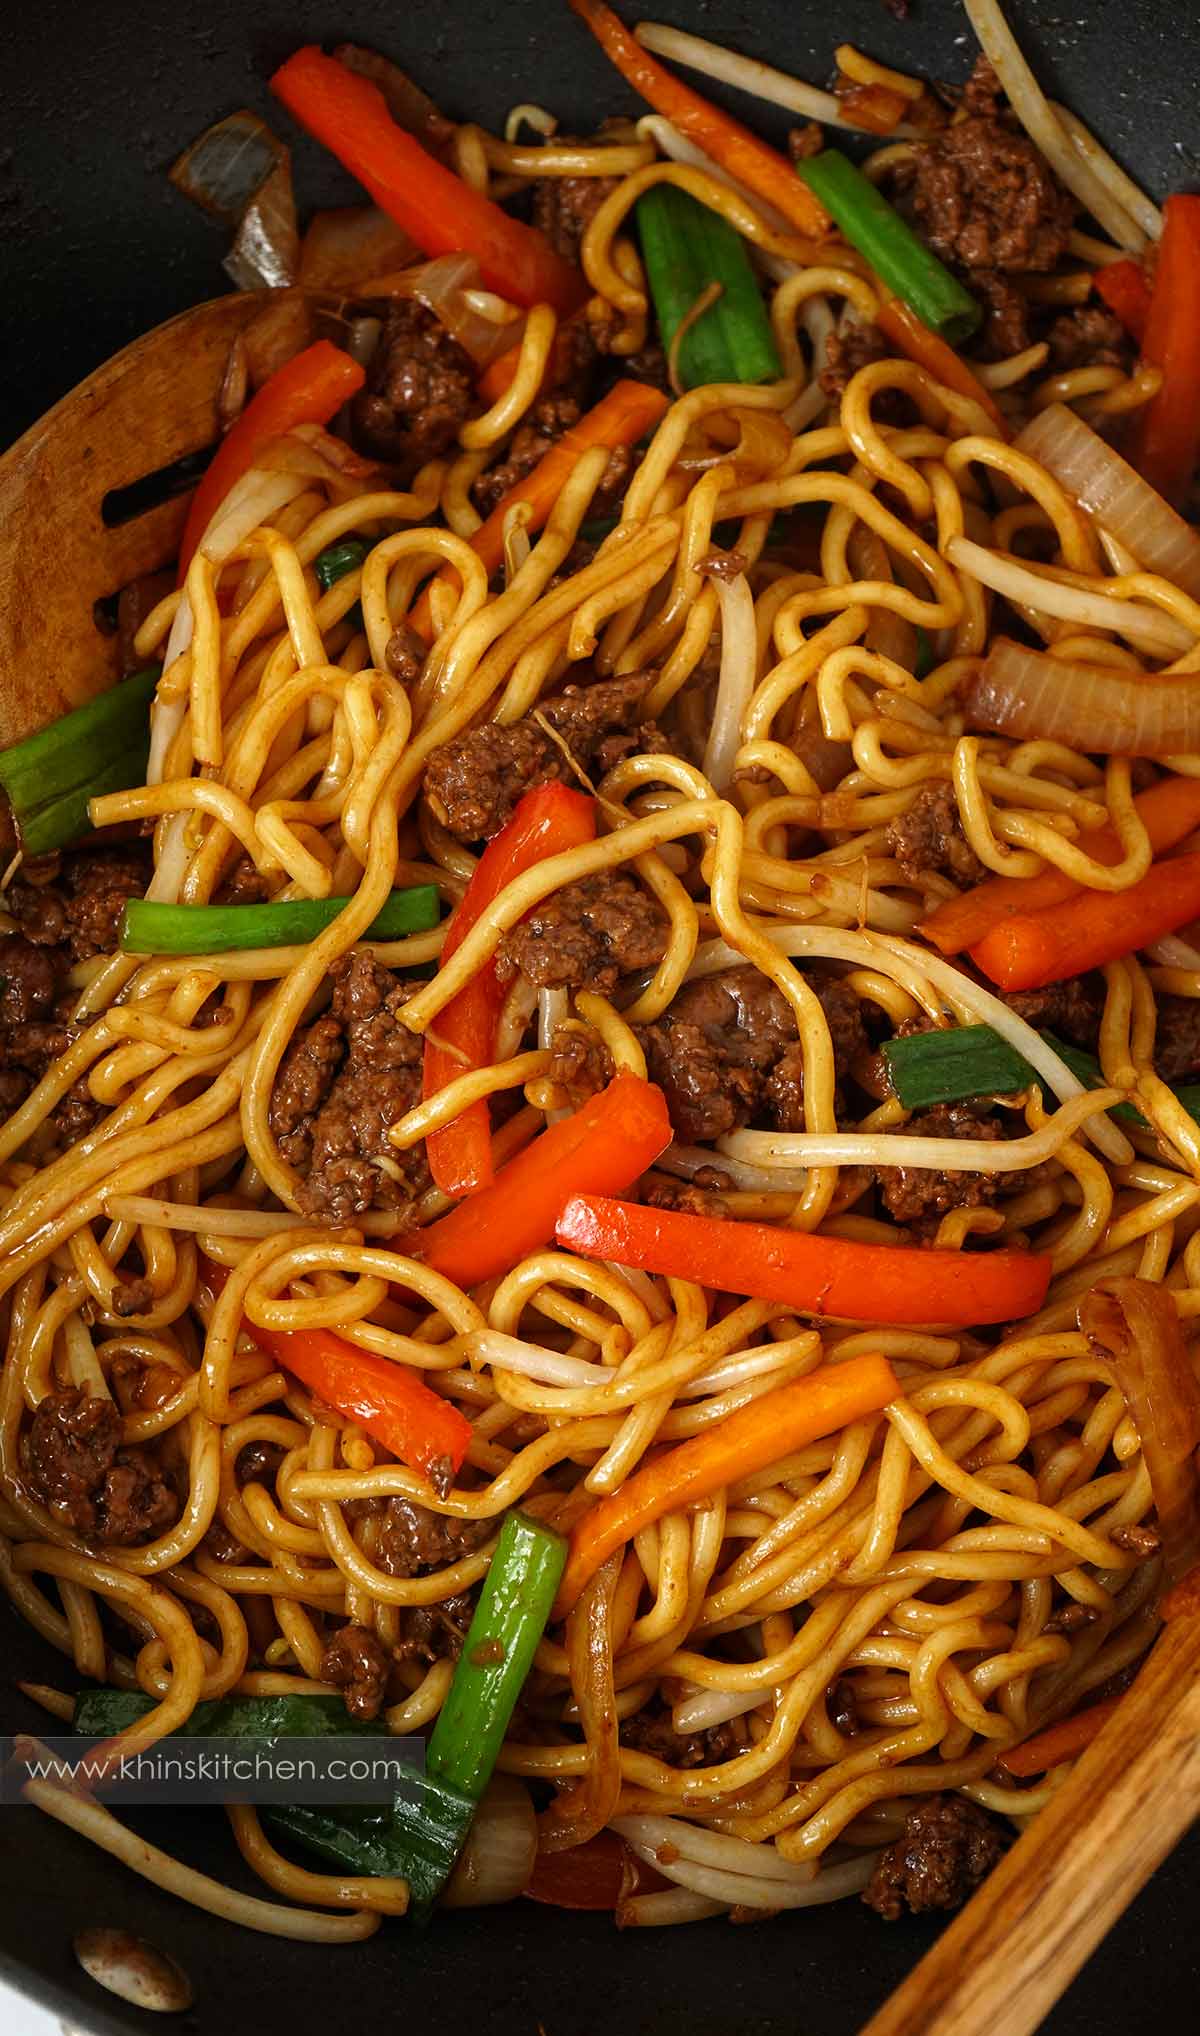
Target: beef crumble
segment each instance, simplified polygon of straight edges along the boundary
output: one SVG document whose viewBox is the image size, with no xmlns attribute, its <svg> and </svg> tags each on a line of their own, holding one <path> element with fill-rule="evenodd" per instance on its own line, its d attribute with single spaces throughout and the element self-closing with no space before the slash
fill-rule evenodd
<svg viewBox="0 0 1200 2036">
<path fill-rule="evenodd" d="M 114 952 L 117 946 L 120 916 L 127 899 L 142 896 L 150 877 L 150 843 L 133 841 L 66 851 L 49 881 L 31 881 L 28 870 L 15 877 L 7 889 L 7 908 L 27 940 L 43 948 L 66 948 L 65 970 L 70 964 Z"/>
<path fill-rule="evenodd" d="M 462 1592 L 428 1605 L 411 1605 L 400 1608 L 399 1634 L 395 1650 L 396 1660 L 411 1660 L 430 1664 L 440 1659 L 455 1661 L 459 1658 L 474 1610 L 474 1599 L 470 1592 Z"/>
<path fill-rule="evenodd" d="M 536 988 L 570 987 L 608 994 L 625 974 L 657 966 L 665 950 L 669 922 L 662 906 L 624 869 L 596 872 L 560 889 L 531 910 L 499 943 L 496 966 L 502 982 L 520 972 Z"/>
<path fill-rule="evenodd" d="M 946 1910 L 958 1907 L 988 1875 L 1012 1842 L 997 1818 L 962 1796 L 939 1793 L 919 1802 L 908 1813 L 904 1837 L 885 1849 L 861 1898 L 885 1920 L 896 1921 L 905 1911 Z"/>
<path fill-rule="evenodd" d="M 22 1449 L 23 1468 L 31 1490 L 59 1522 L 86 1540 L 121 1546 L 137 1545 L 164 1531 L 178 1518 L 179 1500 L 148 1449 L 121 1445 L 122 1419 L 114 1401 L 75 1387 L 47 1395 L 38 1405 Z"/>
<path fill-rule="evenodd" d="M 1104 979 L 1099 973 L 1087 973 L 1033 990 L 1006 994 L 1002 999 L 1014 1012 L 1036 1030 L 1050 1032 L 1073 1044 L 1091 1050 L 1097 1046 L 1105 998 Z M 1160 1002 L 1160 1030 L 1162 1007 L 1180 1000 L 1162 998 Z"/>
<path fill-rule="evenodd" d="M 716 1764 L 734 1758 L 742 1749 L 741 1736 L 736 1719 L 696 1733 L 680 1733 L 673 1728 L 669 1711 L 647 1710 L 635 1713 L 621 1723 L 619 1730 L 620 1743 L 630 1749 L 650 1755 L 672 1767 L 686 1769 Z"/>
<path fill-rule="evenodd" d="M 894 857 L 906 882 L 921 887 L 930 875 L 946 876 L 963 888 L 979 882 L 987 873 L 965 837 L 953 788 L 947 779 L 922 785 L 911 805 L 888 825 L 885 842 L 886 853 Z"/>
<path fill-rule="evenodd" d="M 600 207 L 617 187 L 620 180 L 615 177 L 541 177 L 534 184 L 532 211 L 532 222 L 550 241 L 560 255 L 578 265 L 584 234 Z M 561 146 L 563 137 L 555 137 Z"/>
<path fill-rule="evenodd" d="M 829 332 L 825 346 L 825 363 L 819 375 L 821 389 L 832 401 L 839 401 L 852 377 L 864 367 L 887 358 L 890 350 L 880 330 L 874 323 L 852 321 Z"/>
<path fill-rule="evenodd" d="M 879 1169 L 878 1180 L 882 1204 L 897 1223 L 923 1231 L 934 1230 L 942 1217 L 955 1209 L 993 1206 L 1002 1195 L 1016 1194 L 1032 1184 L 1039 1170 L 1035 1168 L 998 1175 L 981 1172 L 899 1166 Z M 903 1129 L 904 1136 L 1000 1141 L 1007 1136 L 1003 1118 L 987 1112 L 986 1105 L 973 1101 L 941 1104 L 913 1114 Z"/>
<path fill-rule="evenodd" d="M 325 1647 L 320 1666 L 320 1678 L 341 1688 L 346 1709 L 350 1716 L 365 1720 L 377 1718 L 385 1700 L 390 1664 L 388 1655 L 376 1634 L 369 1629 L 352 1623 L 342 1626 Z"/>
<path fill-rule="evenodd" d="M 910 172 L 913 208 L 928 244 L 943 260 L 968 272 L 1026 273 L 1051 271 L 1064 255 L 1078 205 L 1059 183 L 1046 160 L 1017 124 L 1000 113 L 996 76 L 985 59 L 981 59 L 964 96 L 965 116 L 913 150 Z"/>
<path fill-rule="evenodd" d="M 578 396 L 562 388 L 538 399 L 513 434 L 504 457 L 478 475 L 471 488 L 472 501 L 484 517 L 536 466 L 564 432 L 579 422 L 585 408 Z M 635 461 L 632 448 L 621 446 L 610 450 L 608 461 L 591 501 L 589 514 L 597 517 L 608 513 L 623 496 Z"/>
<path fill-rule="evenodd" d="M 364 451 L 399 468 L 402 476 L 410 478 L 422 465 L 448 451 L 474 407 L 474 370 L 470 357 L 427 307 L 412 299 L 390 300 L 383 329 L 368 370 L 366 385 L 353 400 L 351 411 L 355 443 Z"/>
<path fill-rule="evenodd" d="M 728 969 L 686 985 L 660 1019 L 638 1030 L 651 1079 L 663 1089 L 674 1129 L 685 1142 L 710 1142 L 767 1110 L 781 1129 L 803 1129 L 802 1056 L 791 1006 L 772 982 L 752 967 Z M 857 996 L 838 978 L 814 969 L 805 973 L 830 1026 L 836 1073 L 843 1076 L 868 1043 Z"/>
<path fill-rule="evenodd" d="M 387 1131 L 418 1101 L 421 1091 L 422 1041 L 399 1020 L 398 1012 L 410 993 L 409 987 L 360 949 L 334 964 L 331 1010 L 295 1036 L 282 1059 L 271 1099 L 270 1122 L 284 1158 L 302 1177 L 300 1197 L 302 1212 L 341 1224 L 370 1208 L 403 1209 L 425 1190 L 429 1179 L 423 1144 L 403 1153 L 391 1146 Z"/>
<path fill-rule="evenodd" d="M 1156 996 L 1157 1020 L 1154 1055 L 1154 1068 L 1165 1082 L 1179 1082 L 1193 1079 L 1200 1074 L 1200 1001 L 1166 994 Z"/>
<path fill-rule="evenodd" d="M 573 685 L 541 704 L 535 712 L 507 727 L 488 722 L 434 750 L 427 761 L 423 794 L 436 819 L 463 842 L 489 839 L 507 823 L 523 793 L 538 784 L 574 780 L 570 762 L 562 744 L 585 775 L 603 775 L 629 752 L 662 748 L 663 740 L 653 723 L 642 720 L 641 708 L 652 674 L 639 672 L 585 686 Z"/>
<path fill-rule="evenodd" d="M 456 1562 L 478 1550 L 489 1539 L 495 1528 L 494 1521 L 466 1519 L 442 1514 L 399 1496 L 388 1499 L 379 1519 L 375 1560 L 387 1574 L 408 1580 Z"/>
<path fill-rule="evenodd" d="M 1046 334 L 1053 368 L 1060 373 L 1085 366 L 1113 366 L 1128 370 L 1132 365 L 1135 352 L 1134 344 L 1114 313 L 1100 305 L 1084 304 L 1056 317 Z"/>
<path fill-rule="evenodd" d="M 576 1109 L 605 1087 L 613 1077 L 614 1067 L 611 1054 L 601 1037 L 589 1027 L 572 1023 L 557 1028 L 551 1042 L 551 1060 L 547 1078 L 563 1090 L 571 1108 Z"/>
</svg>

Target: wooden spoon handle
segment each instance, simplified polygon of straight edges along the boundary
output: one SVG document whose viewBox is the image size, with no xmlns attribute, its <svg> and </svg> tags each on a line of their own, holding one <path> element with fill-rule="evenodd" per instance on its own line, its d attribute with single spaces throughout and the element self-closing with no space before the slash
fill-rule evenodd
<svg viewBox="0 0 1200 2036">
<path fill-rule="evenodd" d="M 1125 1700 L 1054 1797 L 930 1951 L 863 2030 L 861 2036 L 1025 2036 L 1035 2030 L 1084 1962 L 1200 1810 L 1200 1618 L 1184 1616 L 1168 1624 Z"/>
</svg>

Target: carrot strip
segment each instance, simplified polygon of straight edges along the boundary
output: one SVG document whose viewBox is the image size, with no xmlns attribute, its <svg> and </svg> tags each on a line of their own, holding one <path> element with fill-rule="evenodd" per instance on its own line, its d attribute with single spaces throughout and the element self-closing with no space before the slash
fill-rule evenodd
<svg viewBox="0 0 1200 2036">
<path fill-rule="evenodd" d="M 648 385 L 627 378 L 617 383 L 578 423 L 568 428 L 531 472 L 509 490 L 469 541 L 490 573 L 501 564 L 504 554 L 504 532 L 508 512 L 517 504 L 527 504 L 531 512 L 526 528 L 531 532 L 541 529 L 582 454 L 595 447 L 617 448 L 634 444 L 657 423 L 671 403 L 666 394 Z M 408 621 L 428 641 L 432 636 L 430 597 L 427 588 L 413 608 Z M 445 568 L 433 584 L 456 587 L 457 576 Z"/>
<path fill-rule="evenodd" d="M 876 317 L 877 326 L 896 347 L 925 370 L 936 380 L 982 406 L 1003 438 L 1007 440 L 1011 434 L 994 399 L 959 354 L 919 319 L 909 306 L 899 299 L 886 294 L 876 277 L 876 286 L 882 294 Z"/>
<path fill-rule="evenodd" d="M 976 1253 L 860 1243 L 750 1222 L 737 1222 L 603 1199 L 599 1193 L 578 1193 L 566 1206 L 555 1230 L 560 1245 L 581 1255 L 693 1281 L 731 1293 L 784 1302 L 805 1312 L 859 1321 L 975 1326 L 1020 1318 L 1040 1307 L 1049 1283 L 1051 1260 L 1043 1254 L 1014 1250 Z"/>
<path fill-rule="evenodd" d="M 619 1490 L 602 1498 L 578 1519 L 571 1535 L 567 1561 L 552 1617 L 565 1617 L 590 1577 L 614 1550 L 665 1514 L 704 1500 L 726 1485 L 755 1474 L 812 1442 L 882 1409 L 901 1392 L 895 1373 L 884 1356 L 869 1354 L 822 1368 L 754 1399 L 708 1429 L 644 1462 Z"/>
<path fill-rule="evenodd" d="M 1094 1740 L 1116 1711 L 1121 1700 L 1117 1697 L 1099 1702 L 1047 1728 L 1021 1744 L 1000 1755 L 997 1764 L 1013 1777 L 1026 1778 L 1040 1774 L 1085 1750 Z"/>
<path fill-rule="evenodd" d="M 1017 914 L 1003 921 L 970 949 L 973 962 L 1005 991 L 1035 989 L 1088 971 L 1141 949 L 1200 916 L 1200 853 L 1191 853 L 1156 863 L 1139 883 L 1116 893 L 1088 892 L 1036 914 Z"/>
<path fill-rule="evenodd" d="M 545 858 L 595 839 L 595 814 L 593 800 L 559 782 L 535 787 L 522 797 L 510 821 L 487 847 L 448 923 L 440 960 L 444 965 L 507 884 Z M 423 1060 L 423 1096 L 431 1097 L 468 1069 L 486 1066 L 494 1059 L 497 1027 L 504 996 L 493 961 L 480 971 L 446 1006 L 437 1020 L 438 1041 L 426 1039 Z M 478 1192 L 493 1180 L 490 1116 L 487 1101 L 480 1098 L 449 1123 L 427 1134 L 426 1151 L 434 1181 L 445 1193 L 457 1196 Z"/>
<path fill-rule="evenodd" d="M 326 340 L 320 340 L 281 365 L 263 385 L 227 433 L 193 495 L 179 551 L 179 582 L 183 581 L 192 558 L 212 518 L 237 481 L 252 467 L 259 448 L 303 423 L 326 424 L 363 385 L 366 371 L 349 355 Z"/>
<path fill-rule="evenodd" d="M 1152 296 L 1141 264 L 1130 257 L 1106 265 L 1095 272 L 1092 281 L 1094 291 L 1138 342 L 1143 342 Z"/>
<path fill-rule="evenodd" d="M 544 1130 L 498 1172 L 493 1182 L 422 1232 L 418 1247 L 429 1265 L 465 1288 L 506 1272 L 553 1239 L 555 1224 L 573 1194 L 612 1193 L 630 1185 L 671 1142 L 672 1132 L 661 1090 L 624 1071 L 577 1112 Z"/>
<path fill-rule="evenodd" d="M 1048 868 L 1030 879 L 994 877 L 939 905 L 917 929 L 947 956 L 971 947 L 1005 919 L 1018 914 L 1036 913 L 1084 893 L 1087 888 L 1057 869 Z M 1155 855 L 1175 847 L 1200 825 L 1200 780 L 1169 776 L 1135 798 L 1134 806 L 1149 836 Z M 1121 860 L 1122 849 L 1115 829 L 1108 824 L 1079 838 L 1077 849 L 1101 863 L 1112 864 Z"/>
<path fill-rule="evenodd" d="M 821 204 L 795 174 L 790 162 L 748 129 L 689 87 L 641 45 L 604 0 L 568 0 L 570 4 L 627 82 L 652 106 L 743 185 L 774 206 L 803 235 L 820 239 L 831 231 L 831 221 Z"/>
<path fill-rule="evenodd" d="M 1143 339 L 1143 358 L 1163 370 L 1160 390 L 1135 420 L 1129 456 L 1142 474 L 1175 508 L 1182 508 L 1200 459 L 1200 195 L 1176 194 L 1167 199 L 1155 277 Z"/>
<path fill-rule="evenodd" d="M 543 301 L 566 313 L 580 306 L 588 292 L 581 273 L 557 253 L 542 234 L 510 216 L 439 162 L 392 120 L 378 86 L 310 45 L 298 50 L 270 79 L 271 89 L 300 123 L 332 152 L 406 234 L 431 257 L 450 252 L 470 253 L 478 261 L 487 287 L 528 307 Z"/>
</svg>

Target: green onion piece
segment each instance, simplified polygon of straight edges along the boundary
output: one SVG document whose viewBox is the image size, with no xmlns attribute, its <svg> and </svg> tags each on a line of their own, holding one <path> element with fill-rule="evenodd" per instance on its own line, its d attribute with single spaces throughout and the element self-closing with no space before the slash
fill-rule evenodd
<svg viewBox="0 0 1200 2036">
<path fill-rule="evenodd" d="M 396 1876 L 408 1881 L 414 1913 L 425 1914 L 452 1871 L 474 1815 L 475 1801 L 451 1785 L 405 1763 L 406 1777 L 391 1804 L 343 1806 L 263 1805 L 263 1820 L 322 1857 L 359 1874 Z M 201 1702 L 172 1738 L 250 1738 L 264 1740 L 372 1735 L 381 1729 L 348 1715 L 339 1697 L 281 1695 L 269 1698 L 230 1698 Z M 100 1688 L 82 1692 L 76 1699 L 72 1728 L 86 1737 L 108 1738 L 136 1723 L 154 1704 L 144 1695 Z"/>
<path fill-rule="evenodd" d="M 672 185 L 660 184 L 645 192 L 636 204 L 637 225 L 661 337 L 668 354 L 679 328 L 709 285 L 722 285 L 716 301 L 690 324 L 679 344 L 676 365 L 680 381 L 687 388 L 712 383 L 757 383 L 779 378 L 781 367 L 763 298 L 741 236 L 722 217 Z"/>
<path fill-rule="evenodd" d="M 24 741 L 0 754 L 0 783 L 8 797 L 20 835 L 23 853 L 30 858 L 67 845 L 89 829 L 88 802 L 91 797 L 143 783 L 148 751 L 148 712 L 160 672 L 157 665 L 121 682 Z"/>
<path fill-rule="evenodd" d="M 361 566 L 367 555 L 369 548 L 365 541 L 350 536 L 331 545 L 318 554 L 314 562 L 314 572 L 321 590 L 326 591 L 342 577 Z"/>
<path fill-rule="evenodd" d="M 311 943 L 338 915 L 350 900 L 337 897 L 320 900 L 294 900 L 275 903 L 218 906 L 178 905 L 130 899 L 121 918 L 120 945 L 123 952 L 156 954 L 206 954 Z M 433 928 L 438 923 L 439 903 L 436 885 L 421 885 L 392 893 L 363 937 L 386 941 Z"/>
<path fill-rule="evenodd" d="M 524 1513 L 512 1511 L 506 1517 L 449 1690 L 428 1743 L 427 1771 L 435 1780 L 447 1782 L 477 1802 L 490 1779 L 517 1700 L 551 1610 L 566 1559 L 566 1543 L 557 1533 Z"/>
<path fill-rule="evenodd" d="M 862 172 L 839 150 L 829 149 L 796 164 L 797 171 L 823 204 L 850 243 L 863 254 L 887 286 L 907 304 L 925 324 L 952 345 L 964 340 L 980 325 L 981 308 L 936 256 L 922 243 L 896 211 Z"/>
<path fill-rule="evenodd" d="M 916 638 L 916 650 L 914 664 L 914 677 L 919 681 L 928 676 L 934 665 L 934 652 L 932 640 L 928 632 L 918 625 L 915 632 Z"/>
<path fill-rule="evenodd" d="M 988 1025 L 972 1025 L 910 1035 L 885 1041 L 882 1049 L 897 1096 L 906 1108 L 913 1109 L 990 1094 L 1008 1095 L 1039 1079 L 1027 1061 Z"/>
</svg>

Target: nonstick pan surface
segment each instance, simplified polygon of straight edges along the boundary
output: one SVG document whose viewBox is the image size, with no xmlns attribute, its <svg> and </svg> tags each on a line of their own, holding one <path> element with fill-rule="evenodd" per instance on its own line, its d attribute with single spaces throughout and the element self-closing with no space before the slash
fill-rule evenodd
<svg viewBox="0 0 1200 2036">
<path fill-rule="evenodd" d="M 222 236 L 166 184 L 165 165 L 214 118 L 245 103 L 273 117 L 264 85 L 271 68 L 301 41 L 353 38 L 391 53 L 452 112 L 498 126 L 512 102 L 534 98 L 578 132 L 634 102 L 559 0 L 449 0 L 419 9 L 370 0 L 212 0 L 181 6 L 177 0 L 41 0 L 8 10 L 0 35 L 0 444 L 5 444 L 101 360 L 164 318 L 223 289 Z M 443 1918 L 424 1931 L 393 1924 L 364 1946 L 320 1949 L 244 1933 L 168 1898 L 34 1811 L 0 1811 L 0 1971 L 82 2028 L 122 2035 L 146 2027 L 146 2015 L 100 1992 L 75 1964 L 70 1945 L 77 1930 L 99 1922 L 133 1929 L 177 1958 L 195 1983 L 196 2005 L 181 2024 L 198 2036 L 314 2036 L 395 2029 L 410 2036 L 609 2036 L 852 2036 L 937 1934 L 924 1919 L 885 1926 L 854 1901 L 745 1929 L 718 1922 L 657 1933 L 616 1933 L 608 1919 L 551 1912 L 530 1904 Z M 1155 194 L 1200 185 L 1200 9 L 1163 0 L 1020 0 L 1009 13 L 1043 82 L 1076 110 Z M 1200 1988 L 1200 1832 L 1161 1869 L 1048 2020 L 1050 2036 L 1109 2036 L 1194 2028 Z M 646 0 L 646 10 L 824 83 L 837 41 L 852 40 L 885 60 L 954 80 L 966 76 L 975 45 L 956 0 L 915 0 L 902 21 L 880 0 Z M 46 1723 L 15 1687 L 18 1677 L 62 1681 L 62 1660 L 0 1606 L 0 1734 Z M 199 1812 L 143 1814 L 144 1835 L 224 1878 L 241 1869 L 223 1817 Z M 298 194 L 305 205 L 355 201 L 356 190 L 310 141 L 294 138 Z M 726 102 L 779 139 L 788 122 L 734 96 Z"/>
</svg>

